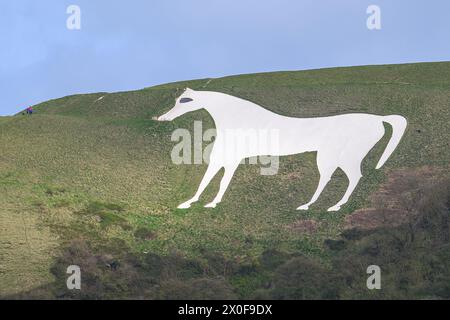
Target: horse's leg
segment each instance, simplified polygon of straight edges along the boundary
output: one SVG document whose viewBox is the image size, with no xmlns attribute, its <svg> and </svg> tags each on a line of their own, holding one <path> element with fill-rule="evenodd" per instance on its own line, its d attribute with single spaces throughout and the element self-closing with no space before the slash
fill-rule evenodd
<svg viewBox="0 0 450 320">
<path fill-rule="evenodd" d="M 221 202 L 223 196 L 227 189 L 236 170 L 240 162 L 240 161 L 235 162 L 237 163 L 232 164 L 228 164 L 224 166 L 225 170 L 224 174 L 220 183 L 220 187 L 218 192 L 216 196 L 212 202 L 208 203 L 205 207 L 210 208 L 215 208 L 217 204 Z"/>
<path fill-rule="evenodd" d="M 334 172 L 337 168 L 337 165 L 331 165 L 329 162 L 331 157 L 328 157 L 327 162 L 318 152 L 317 157 L 317 163 L 320 176 L 319 183 L 317 188 L 314 194 L 309 202 L 305 204 L 298 207 L 297 210 L 308 210 L 309 206 L 315 202 L 316 202 L 318 198 L 327 184 L 330 180 Z"/>
<path fill-rule="evenodd" d="M 360 166 L 360 162 L 357 163 L 357 164 L 341 166 L 342 170 L 344 171 L 347 176 L 349 180 L 349 184 L 347 189 L 342 199 L 335 205 L 329 208 L 328 211 L 338 211 L 342 205 L 346 203 L 356 187 L 359 181 L 362 176 Z"/>
<path fill-rule="evenodd" d="M 217 162 L 211 162 L 208 166 L 207 170 L 201 182 L 195 195 L 189 200 L 183 203 L 178 206 L 179 209 L 184 209 L 189 208 L 192 203 L 198 201 L 199 198 L 202 193 L 208 185 L 213 178 L 222 167 L 222 165 Z"/>
</svg>

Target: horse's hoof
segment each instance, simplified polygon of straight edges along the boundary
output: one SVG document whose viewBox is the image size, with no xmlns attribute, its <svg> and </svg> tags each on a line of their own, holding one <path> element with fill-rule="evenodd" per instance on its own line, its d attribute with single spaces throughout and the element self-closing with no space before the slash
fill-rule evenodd
<svg viewBox="0 0 450 320">
<path fill-rule="evenodd" d="M 217 204 L 212 202 L 210 203 L 205 205 L 204 207 L 207 208 L 215 208 Z"/>
<path fill-rule="evenodd" d="M 331 212 L 339 211 L 341 207 L 339 206 L 335 206 L 331 207 L 326 211 Z"/>
<path fill-rule="evenodd" d="M 300 206 L 296 209 L 299 210 L 308 210 L 309 208 L 309 206 L 307 205 L 304 205 Z"/>
<path fill-rule="evenodd" d="M 186 202 L 181 204 L 176 208 L 181 209 L 185 209 L 190 208 L 191 204 L 188 202 Z"/>
</svg>

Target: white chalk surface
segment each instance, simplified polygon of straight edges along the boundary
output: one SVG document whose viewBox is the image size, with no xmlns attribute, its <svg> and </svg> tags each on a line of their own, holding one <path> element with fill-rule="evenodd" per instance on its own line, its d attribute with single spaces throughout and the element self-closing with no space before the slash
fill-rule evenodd
<svg viewBox="0 0 450 320">
<path fill-rule="evenodd" d="M 197 201 L 208 184 L 221 168 L 225 169 L 218 194 L 206 207 L 215 207 L 221 200 L 238 166 L 242 159 L 255 156 L 282 156 L 314 151 L 317 152 L 317 163 L 320 175 L 320 180 L 317 189 L 309 202 L 298 207 L 299 210 L 306 210 L 316 201 L 337 168 L 342 168 L 349 180 L 348 188 L 340 201 L 327 211 L 337 211 L 346 203 L 357 185 L 361 177 L 361 164 L 364 158 L 385 133 L 383 122 L 389 123 L 393 129 L 392 136 L 376 167 L 380 168 L 393 152 L 401 140 L 407 125 L 406 119 L 399 115 L 390 115 L 384 116 L 360 113 L 353 113 L 327 117 L 307 118 L 296 118 L 279 115 L 249 101 L 223 93 L 208 91 L 195 91 L 187 88 L 178 99 L 172 109 L 156 119 L 160 121 L 170 121 L 188 112 L 204 109 L 210 113 L 216 125 L 217 135 L 210 157 L 209 165 L 196 193 L 190 200 L 180 204 L 178 208 L 189 208 L 192 203 Z M 250 138 L 252 132 L 258 139 Z"/>
</svg>

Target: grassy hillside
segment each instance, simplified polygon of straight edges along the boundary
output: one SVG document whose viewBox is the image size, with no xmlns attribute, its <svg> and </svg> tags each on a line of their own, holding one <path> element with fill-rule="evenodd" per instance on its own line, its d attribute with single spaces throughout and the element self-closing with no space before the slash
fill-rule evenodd
<svg viewBox="0 0 450 320">
<path fill-rule="evenodd" d="M 36 113 L 31 116 L 18 115 L 0 119 L 0 297 L 20 293 L 56 281 L 50 267 L 76 239 L 86 241 L 100 252 L 102 247 L 123 248 L 139 257 L 151 254 L 166 256 L 174 253 L 186 259 L 202 258 L 206 252 L 212 252 L 232 261 L 251 264 L 260 259 L 263 252 L 276 249 L 287 254 L 298 253 L 314 259 L 326 266 L 333 256 L 324 244 L 326 239 L 337 239 L 346 227 L 346 218 L 356 210 L 373 206 L 372 197 L 387 180 L 389 174 L 402 170 L 428 168 L 441 176 L 447 174 L 449 161 L 450 62 L 358 67 L 245 75 L 174 83 L 128 92 L 75 95 L 49 101 L 35 106 Z M 174 143 L 169 140 L 175 128 L 193 129 L 193 120 L 203 120 L 204 130 L 214 125 L 206 111 L 199 111 L 169 122 L 157 122 L 151 119 L 167 111 L 185 87 L 224 92 L 250 100 L 283 115 L 302 117 L 322 116 L 353 112 L 365 112 L 383 115 L 400 114 L 408 118 L 408 127 L 401 144 L 381 170 L 374 170 L 392 130 L 386 125 L 387 133 L 363 162 L 363 178 L 347 205 L 335 214 L 325 211 L 342 197 L 347 181 L 342 172 L 337 172 L 317 203 L 307 212 L 294 210 L 297 206 L 308 201 L 317 186 L 318 178 L 314 152 L 281 158 L 279 174 L 273 176 L 259 176 L 259 166 L 241 164 L 222 202 L 214 211 L 202 207 L 213 198 L 218 187 L 219 175 L 203 195 L 200 202 L 188 210 L 177 210 L 176 206 L 193 195 L 206 169 L 206 165 L 174 165 L 169 157 Z M 243 295 L 251 291 L 256 283 L 264 281 L 264 274 L 251 277 L 238 277 L 231 279 L 235 291 Z"/>
</svg>

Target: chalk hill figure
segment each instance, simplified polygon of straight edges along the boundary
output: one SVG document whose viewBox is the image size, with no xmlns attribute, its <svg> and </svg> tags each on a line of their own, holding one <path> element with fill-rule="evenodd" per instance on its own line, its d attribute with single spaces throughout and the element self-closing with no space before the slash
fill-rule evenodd
<svg viewBox="0 0 450 320">
<path fill-rule="evenodd" d="M 361 171 L 361 164 L 366 155 L 385 134 L 383 122 L 389 123 L 393 129 L 392 136 L 377 165 L 377 169 L 381 168 L 399 144 L 407 125 L 406 119 L 399 115 L 392 115 L 384 116 L 360 113 L 355 113 L 324 117 L 308 118 L 296 118 L 279 115 L 249 101 L 223 93 L 208 91 L 196 91 L 187 88 L 182 95 L 177 99 L 174 108 L 157 118 L 161 121 L 170 121 L 188 112 L 206 108 L 216 124 L 217 134 L 210 157 L 209 165 L 195 195 L 189 200 L 179 205 L 178 208 L 189 208 L 192 203 L 197 201 L 202 193 L 220 169 L 224 167 L 225 171 L 220 184 L 220 188 L 214 200 L 204 207 L 215 207 L 221 200 L 240 162 L 245 158 L 268 155 L 273 156 L 283 156 L 297 154 L 305 152 L 317 152 L 317 164 L 320 175 L 320 179 L 317 189 L 309 202 L 296 208 L 300 210 L 306 210 L 316 201 L 337 168 L 341 168 L 350 180 L 346 192 L 340 201 L 327 211 L 338 211 L 348 200 L 362 176 Z M 264 132 L 277 132 L 278 144 L 266 144 L 257 147 L 253 146 L 246 148 L 235 148 L 223 132 L 238 131 L 245 129 Z M 239 144 L 239 136 L 234 142 Z"/>
</svg>

